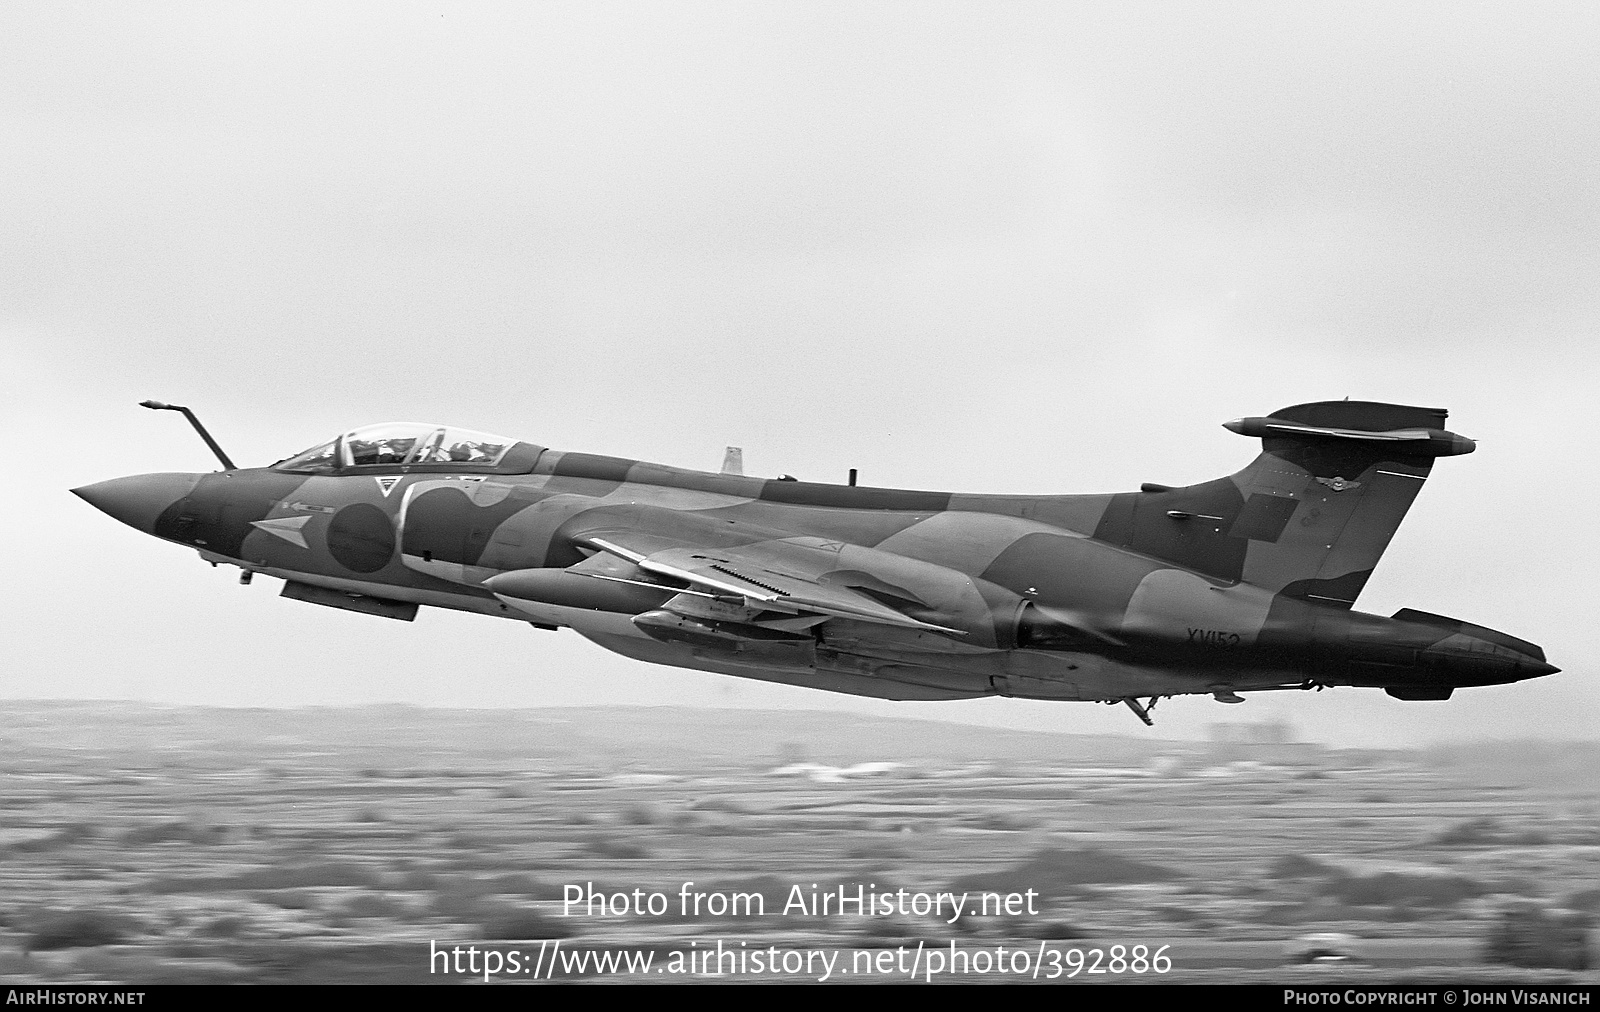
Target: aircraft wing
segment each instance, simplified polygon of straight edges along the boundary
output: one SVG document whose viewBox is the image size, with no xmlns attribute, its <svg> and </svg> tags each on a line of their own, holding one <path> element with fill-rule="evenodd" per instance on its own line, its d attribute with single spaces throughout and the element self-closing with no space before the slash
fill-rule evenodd
<svg viewBox="0 0 1600 1012">
<path fill-rule="evenodd" d="M 887 625 L 965 635 L 964 631 L 917 620 L 848 584 L 866 582 L 865 575 L 840 565 L 841 543 L 813 537 L 786 537 L 726 546 L 684 543 L 679 532 L 667 535 L 643 531 L 622 531 L 610 526 L 602 532 L 577 535 L 576 542 L 634 563 L 647 574 L 685 583 L 713 597 L 739 600 L 747 606 L 801 615 L 816 614 Z"/>
</svg>

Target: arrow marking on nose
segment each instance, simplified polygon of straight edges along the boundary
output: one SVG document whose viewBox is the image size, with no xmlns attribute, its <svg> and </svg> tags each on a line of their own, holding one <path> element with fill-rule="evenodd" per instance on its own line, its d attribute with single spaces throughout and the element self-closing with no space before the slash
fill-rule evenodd
<svg viewBox="0 0 1600 1012">
<path fill-rule="evenodd" d="M 300 516 L 288 517 L 250 522 L 252 526 L 289 542 L 303 549 L 309 548 L 301 529 L 312 518 L 306 514 Z"/>
</svg>

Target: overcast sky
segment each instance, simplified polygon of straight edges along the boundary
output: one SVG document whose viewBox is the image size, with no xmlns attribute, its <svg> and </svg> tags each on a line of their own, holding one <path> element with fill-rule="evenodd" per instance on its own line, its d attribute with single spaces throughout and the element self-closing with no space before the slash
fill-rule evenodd
<svg viewBox="0 0 1600 1012">
<path fill-rule="evenodd" d="M 0 379 L 10 456 L 0 695 L 272 706 L 393 701 L 462 706 L 622 703 L 827 707 L 1065 729 L 1138 731 L 1126 709 L 1020 700 L 891 705 L 641 664 L 610 655 L 575 635 L 429 609 L 410 626 L 278 599 L 274 579 L 245 588 L 185 550 L 136 534 L 68 494 L 68 488 L 129 473 L 211 469 L 214 461 L 178 416 L 138 409 L 144 397 L 192 405 L 240 464 L 263 465 L 361 423 L 402 419 L 455 423 L 548 445 L 716 470 L 725 444 L 743 445 L 748 472 L 894 486 L 964 491 L 1101 492 L 1206 480 L 1236 471 L 1259 450 L 1218 423 L 1309 400 L 1346 397 L 1445 407 L 1479 452 L 1441 461 L 1357 606 L 1383 615 L 1405 606 L 1457 616 L 1541 643 L 1562 674 L 1530 683 L 1460 692 L 1449 703 L 1400 703 L 1373 689 L 1263 695 L 1227 709 L 1200 695 L 1162 704 L 1159 733 L 1198 736 L 1211 721 L 1287 716 L 1309 737 L 1342 744 L 1396 744 L 1472 735 L 1600 736 L 1593 647 L 1598 551 L 1593 405 L 1600 374 L 1600 7 L 1573 5 L 1048 3 L 8 4 L 0 14 Z"/>
</svg>

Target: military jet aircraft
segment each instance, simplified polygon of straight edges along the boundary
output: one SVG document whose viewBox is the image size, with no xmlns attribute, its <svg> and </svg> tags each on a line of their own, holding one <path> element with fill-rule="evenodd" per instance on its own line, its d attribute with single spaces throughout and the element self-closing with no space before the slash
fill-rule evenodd
<svg viewBox="0 0 1600 1012">
<path fill-rule="evenodd" d="M 1236 703 L 1246 691 L 1369 685 L 1401 700 L 1443 700 L 1459 687 L 1506 683 L 1556 672 L 1539 647 L 1490 628 L 1407 608 L 1387 618 L 1351 608 L 1437 458 L 1470 453 L 1476 444 L 1444 429 L 1445 410 L 1368 402 L 1320 401 L 1225 423 L 1228 430 L 1262 440 L 1261 455 L 1235 475 L 1184 487 L 1145 484 L 1138 492 L 1094 495 L 982 495 L 855 486 L 745 476 L 733 447 L 720 474 L 572 451 L 442 425 L 393 423 L 355 429 L 267 467 L 237 468 L 188 409 L 147 401 L 145 407 L 183 411 L 223 463 L 220 473 L 149 473 L 76 488 L 76 495 L 140 531 L 197 550 L 203 559 L 284 580 L 284 597 L 409 622 L 423 604 L 518 620 L 546 630 L 568 627 L 605 648 L 639 660 L 894 700 L 995 696 L 1126 703 L 1144 722 L 1159 698 L 1198 692 Z"/>
</svg>

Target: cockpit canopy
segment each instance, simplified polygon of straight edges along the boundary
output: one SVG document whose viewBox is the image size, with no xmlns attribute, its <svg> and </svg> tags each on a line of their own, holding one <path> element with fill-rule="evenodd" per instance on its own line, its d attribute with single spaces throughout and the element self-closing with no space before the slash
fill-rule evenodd
<svg viewBox="0 0 1600 1012">
<path fill-rule="evenodd" d="M 380 467 L 394 469 L 502 471 L 513 465 L 516 472 L 528 471 L 542 448 L 503 437 L 461 428 L 422 423 L 395 422 L 377 424 L 356 429 L 273 465 L 277 470 L 318 473 L 341 471 L 348 468 Z"/>
</svg>

